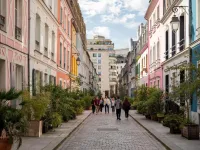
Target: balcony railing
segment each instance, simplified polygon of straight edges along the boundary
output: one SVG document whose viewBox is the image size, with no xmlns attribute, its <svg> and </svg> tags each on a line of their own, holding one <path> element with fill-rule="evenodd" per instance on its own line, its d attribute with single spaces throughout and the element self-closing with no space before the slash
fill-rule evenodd
<svg viewBox="0 0 200 150">
<path fill-rule="evenodd" d="M 15 27 L 15 38 L 19 40 L 21 40 L 21 28 L 20 28 L 16 26 Z"/>
<path fill-rule="evenodd" d="M 182 41 L 181 39 L 179 43 L 178 41 L 179 46 L 179 50 L 182 51 L 185 49 L 185 39 L 182 39 Z"/>
</svg>

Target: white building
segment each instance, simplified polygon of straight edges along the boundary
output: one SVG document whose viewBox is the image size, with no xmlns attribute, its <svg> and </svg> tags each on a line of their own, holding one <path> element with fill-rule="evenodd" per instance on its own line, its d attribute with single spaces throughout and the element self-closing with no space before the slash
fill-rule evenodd
<svg viewBox="0 0 200 150">
<path fill-rule="evenodd" d="M 88 39 L 87 42 L 87 48 L 94 66 L 96 69 L 99 76 L 99 86 L 100 90 L 104 97 L 106 94 L 107 96 L 111 96 L 116 93 L 117 72 L 116 67 L 116 61 L 114 50 L 114 45 L 110 39 L 105 39 L 105 37 L 101 36 L 94 36 L 94 38 L 92 39 Z"/>
<path fill-rule="evenodd" d="M 36 88 L 42 85 L 44 85 L 50 83 L 56 83 L 57 66 L 56 62 L 57 56 L 57 36 L 58 22 L 56 21 L 57 15 L 57 2 L 55 1 L 39 1 L 31 0 L 30 3 L 31 8 L 30 9 L 30 18 L 31 16 L 30 25 L 30 78 L 30 85 L 32 85 L 32 89 L 37 92 L 38 92 L 39 88 Z M 51 9 L 48 8 L 51 7 Z"/>
<path fill-rule="evenodd" d="M 163 41 L 161 49 L 164 49 L 164 52 L 162 52 L 162 56 L 160 57 L 164 58 L 163 67 L 163 87 L 165 91 L 167 93 L 171 91 L 171 85 L 175 84 L 175 80 L 179 82 L 183 82 L 185 77 L 185 73 L 186 73 L 183 69 L 182 71 L 178 70 L 169 70 L 168 67 L 177 66 L 184 64 L 189 62 L 189 33 L 189 28 L 190 30 L 189 23 L 189 16 L 185 10 L 183 9 L 178 9 L 178 12 L 175 13 L 175 15 L 179 17 L 180 23 L 179 29 L 175 32 L 173 31 L 170 23 L 174 14 L 172 10 L 171 7 L 174 6 L 189 6 L 189 1 L 187 0 L 180 0 L 178 1 L 176 0 L 171 3 L 167 2 L 169 1 L 164 1 L 163 6 L 164 6 L 164 10 L 160 10 L 165 13 L 164 14 L 161 20 L 161 23 L 163 23 L 164 27 L 162 35 L 163 35 L 162 41 Z"/>
</svg>

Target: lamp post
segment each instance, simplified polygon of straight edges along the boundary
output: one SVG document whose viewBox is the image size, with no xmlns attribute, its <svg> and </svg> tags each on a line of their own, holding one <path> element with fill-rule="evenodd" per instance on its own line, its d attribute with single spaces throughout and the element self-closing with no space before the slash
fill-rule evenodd
<svg viewBox="0 0 200 150">
<path fill-rule="evenodd" d="M 174 32 L 177 32 L 178 29 L 180 24 L 180 20 L 179 19 L 176 15 L 176 13 L 177 13 L 179 8 L 183 9 L 187 14 L 188 14 L 186 10 L 187 7 L 188 9 L 188 6 L 174 6 L 172 9 L 173 13 L 174 11 L 174 16 L 172 18 L 171 23 L 170 21 L 172 29 Z"/>
</svg>

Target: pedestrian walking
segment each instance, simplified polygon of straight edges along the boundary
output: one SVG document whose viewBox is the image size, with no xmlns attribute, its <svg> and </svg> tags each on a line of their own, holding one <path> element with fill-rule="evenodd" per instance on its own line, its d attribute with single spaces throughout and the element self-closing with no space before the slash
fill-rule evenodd
<svg viewBox="0 0 200 150">
<path fill-rule="evenodd" d="M 96 110 L 96 114 L 98 114 L 99 111 L 100 101 L 98 97 L 96 97 L 94 102 Z"/>
<path fill-rule="evenodd" d="M 129 112 L 131 105 L 129 101 L 128 102 L 128 98 L 125 98 L 125 101 L 123 103 L 123 108 L 125 112 L 125 117 L 128 118 L 129 116 Z"/>
<path fill-rule="evenodd" d="M 113 112 L 115 112 L 115 100 L 114 96 L 111 100 L 112 113 Z"/>
<path fill-rule="evenodd" d="M 115 100 L 116 113 L 117 119 L 117 120 L 121 120 L 120 115 L 121 117 L 121 111 L 122 103 L 118 95 L 116 102 Z"/>
<path fill-rule="evenodd" d="M 108 99 L 107 95 L 104 100 L 105 112 L 105 113 L 108 112 L 109 113 L 110 99 Z"/>
<path fill-rule="evenodd" d="M 93 98 L 91 102 L 92 108 L 92 112 L 94 115 L 95 111 L 95 98 Z"/>
<path fill-rule="evenodd" d="M 103 96 L 100 101 L 100 111 L 101 113 L 104 106 L 104 101 Z"/>
</svg>

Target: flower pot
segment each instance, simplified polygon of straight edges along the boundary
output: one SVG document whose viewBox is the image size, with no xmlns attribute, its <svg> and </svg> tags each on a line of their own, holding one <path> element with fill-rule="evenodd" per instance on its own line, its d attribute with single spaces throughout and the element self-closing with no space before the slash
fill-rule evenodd
<svg viewBox="0 0 200 150">
<path fill-rule="evenodd" d="M 7 138 L 3 138 L 5 139 L 0 138 L 0 150 L 11 150 L 12 144 L 9 143 L 9 139 Z"/>
<path fill-rule="evenodd" d="M 181 132 L 182 131 L 178 128 L 171 125 L 170 126 L 170 133 L 173 134 L 180 134 Z"/>
<path fill-rule="evenodd" d="M 194 125 L 190 124 L 191 125 L 185 125 L 182 130 L 182 132 L 181 132 L 183 137 L 187 138 L 189 140 L 199 140 L 199 126 L 198 125 Z"/>
<path fill-rule="evenodd" d="M 158 120 L 157 115 L 151 115 L 151 120 L 156 121 Z"/>
<path fill-rule="evenodd" d="M 151 116 L 149 114 L 145 114 L 146 119 L 151 119 Z"/>
<path fill-rule="evenodd" d="M 34 120 L 36 121 L 30 121 L 29 124 L 28 130 L 26 134 L 26 136 L 35 137 L 40 137 L 42 135 L 43 121 L 38 121 Z"/>
<path fill-rule="evenodd" d="M 165 117 L 157 117 L 159 123 L 161 123 L 164 118 Z"/>
</svg>

